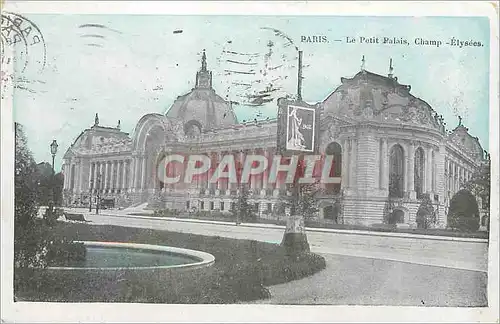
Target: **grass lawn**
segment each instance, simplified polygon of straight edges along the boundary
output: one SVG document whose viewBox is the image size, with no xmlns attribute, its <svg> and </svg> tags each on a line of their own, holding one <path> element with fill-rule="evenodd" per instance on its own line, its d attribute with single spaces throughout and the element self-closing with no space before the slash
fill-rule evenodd
<svg viewBox="0 0 500 324">
<path fill-rule="evenodd" d="M 305 226 L 313 228 L 344 229 L 342 230 L 359 230 L 379 232 L 406 233 L 413 234 L 437 236 L 459 237 L 489 239 L 489 232 L 462 232 L 445 229 L 407 229 L 387 226 L 365 226 L 357 225 L 337 224 L 312 220 L 305 220 Z M 167 217 L 180 218 L 190 218 L 203 220 L 235 222 L 235 218 L 230 214 L 225 215 L 221 213 L 217 213 L 202 215 L 184 213 L 176 216 L 172 215 Z M 286 220 L 278 220 L 259 218 L 252 222 L 255 223 L 269 224 L 282 225 L 286 225 Z M 163 217 L 160 215 L 156 215 L 149 213 L 142 213 L 130 213 L 130 215 L 145 216 L 152 216 Z"/>
<path fill-rule="evenodd" d="M 235 303 L 271 297 L 266 286 L 283 283 L 309 276 L 325 268 L 325 261 L 323 257 L 311 253 L 298 257 L 287 257 L 280 245 L 247 240 L 242 240 L 154 230 L 113 226 L 104 226 L 59 222 L 54 228 L 56 236 L 75 240 L 129 242 L 163 245 L 199 250 L 213 254 L 216 260 L 214 265 L 208 268 L 178 273 L 166 273 L 159 270 L 114 272 L 90 270 L 67 273 L 59 271 L 15 269 L 15 295 L 17 301 L 115 302 L 174 303 Z"/>
</svg>

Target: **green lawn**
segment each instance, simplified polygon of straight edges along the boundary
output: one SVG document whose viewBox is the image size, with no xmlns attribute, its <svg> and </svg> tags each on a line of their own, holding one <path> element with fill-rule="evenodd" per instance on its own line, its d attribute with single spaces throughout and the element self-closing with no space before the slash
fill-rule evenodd
<svg viewBox="0 0 500 324">
<path fill-rule="evenodd" d="M 45 270 L 15 270 L 15 300 L 87 302 L 130 302 L 165 303 L 232 303 L 255 300 L 269 297 L 267 286 L 278 284 L 305 277 L 315 273 L 325 268 L 325 261 L 323 257 L 310 253 L 297 258 L 287 257 L 279 245 L 247 240 L 241 240 L 135 228 L 68 223 L 58 223 L 54 228 L 56 236 L 76 240 L 129 242 L 164 245 L 199 250 L 213 254 L 216 260 L 215 264 L 208 268 L 175 274 L 158 271 L 114 273 L 88 270 L 70 274 Z"/>
<path fill-rule="evenodd" d="M 489 239 L 489 232 L 461 232 L 448 229 L 408 229 L 393 227 L 388 225 L 368 226 L 327 223 L 314 220 L 305 220 L 305 226 L 312 228 L 340 229 L 345 230 L 359 230 L 381 232 L 404 233 L 424 235 L 456 237 Z M 220 221 L 235 222 L 234 216 L 230 214 L 214 213 L 209 213 L 207 212 L 202 215 L 193 213 L 191 214 L 184 213 L 168 215 L 165 217 L 184 218 L 190 218 L 203 220 Z M 242 221 L 246 222 L 281 225 L 286 225 L 286 220 L 278 220 L 258 218 L 253 221 Z M 162 217 L 166 215 L 145 213 L 132 213 L 129 215 Z"/>
</svg>

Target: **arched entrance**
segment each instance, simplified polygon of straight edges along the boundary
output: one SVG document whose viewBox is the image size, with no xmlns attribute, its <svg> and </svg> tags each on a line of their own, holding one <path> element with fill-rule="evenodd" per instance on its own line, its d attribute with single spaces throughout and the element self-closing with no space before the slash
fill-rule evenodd
<svg viewBox="0 0 500 324">
<path fill-rule="evenodd" d="M 155 126 L 150 129 L 146 136 L 145 147 L 144 149 L 146 162 L 145 185 L 145 189 L 159 189 L 159 183 L 157 175 L 157 171 L 159 154 L 164 144 L 165 137 L 163 128 L 159 126 Z"/>
<path fill-rule="evenodd" d="M 325 155 L 329 155 L 333 156 L 333 164 L 329 176 L 334 177 L 341 177 L 342 171 L 342 149 L 341 145 L 337 142 L 332 142 L 328 144 L 325 150 Z M 337 183 L 333 184 L 325 184 L 325 188 L 327 193 L 336 194 L 340 193 L 341 187 L 341 183 Z"/>
</svg>

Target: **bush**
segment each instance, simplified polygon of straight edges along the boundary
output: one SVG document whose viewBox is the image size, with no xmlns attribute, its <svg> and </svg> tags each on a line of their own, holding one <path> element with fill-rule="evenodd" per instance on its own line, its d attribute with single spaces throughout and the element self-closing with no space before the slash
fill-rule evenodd
<svg viewBox="0 0 500 324">
<path fill-rule="evenodd" d="M 418 228 L 421 228 L 426 229 L 433 225 L 435 225 L 436 221 L 436 214 L 433 206 L 429 196 L 430 195 L 426 194 L 425 195 L 421 203 L 417 212 L 416 219 L 417 224 Z"/>
<path fill-rule="evenodd" d="M 448 226 L 459 231 L 474 232 L 479 229 L 480 221 L 479 212 L 477 202 L 475 198 L 469 191 L 465 190 L 459 190 L 453 197 L 450 203 L 448 214 Z"/>
<path fill-rule="evenodd" d="M 154 210 L 153 215 L 153 216 L 158 217 L 177 217 L 181 214 L 180 213 L 178 210 L 174 209 L 162 209 L 158 210 Z"/>
<path fill-rule="evenodd" d="M 70 242 L 63 240 L 54 242 L 53 240 L 48 247 L 47 257 L 47 264 L 50 266 L 68 266 L 76 263 L 85 261 L 86 253 L 86 249 L 83 243 L 76 243 Z"/>
</svg>

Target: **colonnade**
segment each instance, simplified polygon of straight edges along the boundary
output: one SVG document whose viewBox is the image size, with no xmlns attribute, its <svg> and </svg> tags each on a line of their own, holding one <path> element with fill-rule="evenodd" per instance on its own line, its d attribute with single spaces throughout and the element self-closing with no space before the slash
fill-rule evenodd
<svg viewBox="0 0 500 324">
<path fill-rule="evenodd" d="M 459 163 L 452 158 L 445 158 L 445 180 L 446 192 L 449 193 L 449 198 L 450 198 L 463 187 L 464 184 L 472 178 L 473 172 L 469 169 L 463 166 L 463 164 Z"/>
</svg>

